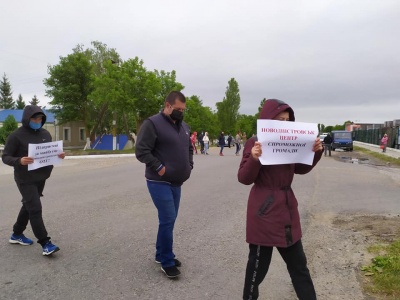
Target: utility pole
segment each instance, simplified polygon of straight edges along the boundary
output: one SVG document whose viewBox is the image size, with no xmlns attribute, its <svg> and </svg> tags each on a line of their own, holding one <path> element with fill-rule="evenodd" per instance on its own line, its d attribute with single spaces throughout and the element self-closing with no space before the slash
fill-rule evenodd
<svg viewBox="0 0 400 300">
<path fill-rule="evenodd" d="M 116 134 L 117 130 L 116 119 L 117 116 L 115 111 L 114 110 L 113 115 L 112 127 L 113 143 L 112 141 L 113 146 L 113 150 L 117 150 L 117 143 Z"/>
</svg>

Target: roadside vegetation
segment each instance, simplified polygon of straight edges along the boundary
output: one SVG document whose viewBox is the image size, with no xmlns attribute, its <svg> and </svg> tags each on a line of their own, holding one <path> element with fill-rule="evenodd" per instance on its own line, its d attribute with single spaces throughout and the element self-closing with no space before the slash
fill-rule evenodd
<svg viewBox="0 0 400 300">
<path fill-rule="evenodd" d="M 379 152 L 372 151 L 358 146 L 354 146 L 354 151 L 357 151 L 373 157 L 383 162 L 388 163 L 389 163 L 394 166 L 399 166 L 400 168 L 400 159 L 388 156 Z"/>
<path fill-rule="evenodd" d="M 135 153 L 135 149 L 133 147 L 132 149 L 116 150 L 94 150 L 90 149 L 86 150 L 81 149 L 65 150 L 67 156 L 71 156 L 88 155 L 97 155 L 116 154 L 133 154 Z"/>
<path fill-rule="evenodd" d="M 365 287 L 368 292 L 385 296 L 385 299 L 400 299 L 400 239 L 397 239 L 395 242 L 385 245 L 380 244 L 371 246 L 368 249 L 369 253 L 375 255 L 371 264 L 362 267 L 361 269 L 364 273 L 364 275 L 370 278 L 369 284 Z"/>
</svg>

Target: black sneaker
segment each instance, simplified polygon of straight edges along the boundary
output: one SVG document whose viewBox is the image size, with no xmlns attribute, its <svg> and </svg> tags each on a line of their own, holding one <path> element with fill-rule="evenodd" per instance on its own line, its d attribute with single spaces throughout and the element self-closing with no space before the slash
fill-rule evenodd
<svg viewBox="0 0 400 300">
<path fill-rule="evenodd" d="M 175 265 L 175 267 L 181 267 L 182 264 L 181 263 L 178 259 L 174 259 Z M 159 264 L 161 263 L 159 260 L 155 259 L 155 262 Z"/>
<path fill-rule="evenodd" d="M 161 270 L 165 273 L 168 278 L 174 278 L 178 277 L 181 273 L 177 268 L 176 266 L 173 266 L 169 267 L 161 267 Z"/>
</svg>

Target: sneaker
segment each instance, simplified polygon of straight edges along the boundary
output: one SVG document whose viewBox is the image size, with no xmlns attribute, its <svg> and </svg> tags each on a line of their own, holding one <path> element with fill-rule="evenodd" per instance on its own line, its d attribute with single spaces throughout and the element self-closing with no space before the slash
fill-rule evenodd
<svg viewBox="0 0 400 300">
<path fill-rule="evenodd" d="M 42 254 L 46 256 L 50 255 L 60 250 L 61 249 L 57 246 L 51 243 L 51 241 L 49 241 L 41 247 L 43 247 L 43 252 Z"/>
<path fill-rule="evenodd" d="M 175 267 L 181 267 L 182 264 L 181 263 L 178 259 L 174 259 L 175 265 Z M 160 261 L 156 259 L 155 258 L 155 262 L 159 264 L 162 262 Z"/>
<path fill-rule="evenodd" d="M 165 273 L 168 278 L 173 278 L 178 277 L 181 273 L 177 268 L 176 266 L 173 266 L 169 267 L 161 267 L 161 270 Z"/>
<path fill-rule="evenodd" d="M 34 242 L 30 239 L 26 237 L 22 234 L 16 235 L 18 234 L 12 234 L 9 240 L 9 243 L 14 244 L 28 245 L 32 245 L 33 243 Z"/>
</svg>

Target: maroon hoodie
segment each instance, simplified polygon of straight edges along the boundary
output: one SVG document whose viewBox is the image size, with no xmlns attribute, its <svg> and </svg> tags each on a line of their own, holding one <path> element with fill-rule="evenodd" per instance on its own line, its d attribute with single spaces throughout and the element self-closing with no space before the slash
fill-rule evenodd
<svg viewBox="0 0 400 300">
<path fill-rule="evenodd" d="M 247 210 L 246 241 L 251 244 L 265 246 L 288 247 L 300 240 L 302 235 L 297 200 L 291 188 L 294 174 L 305 174 L 312 170 L 320 159 L 323 151 L 315 152 L 313 165 L 299 164 L 261 165 L 260 161 L 254 159 L 251 155 L 251 150 L 256 140 L 254 137 L 247 141 L 243 151 L 243 155 L 238 172 L 238 181 L 247 185 L 253 184 L 249 196 Z M 280 113 L 288 110 L 290 121 L 295 121 L 294 112 L 292 108 L 281 100 L 274 99 L 270 99 L 265 102 L 260 115 L 260 119 L 273 119 Z"/>
</svg>

